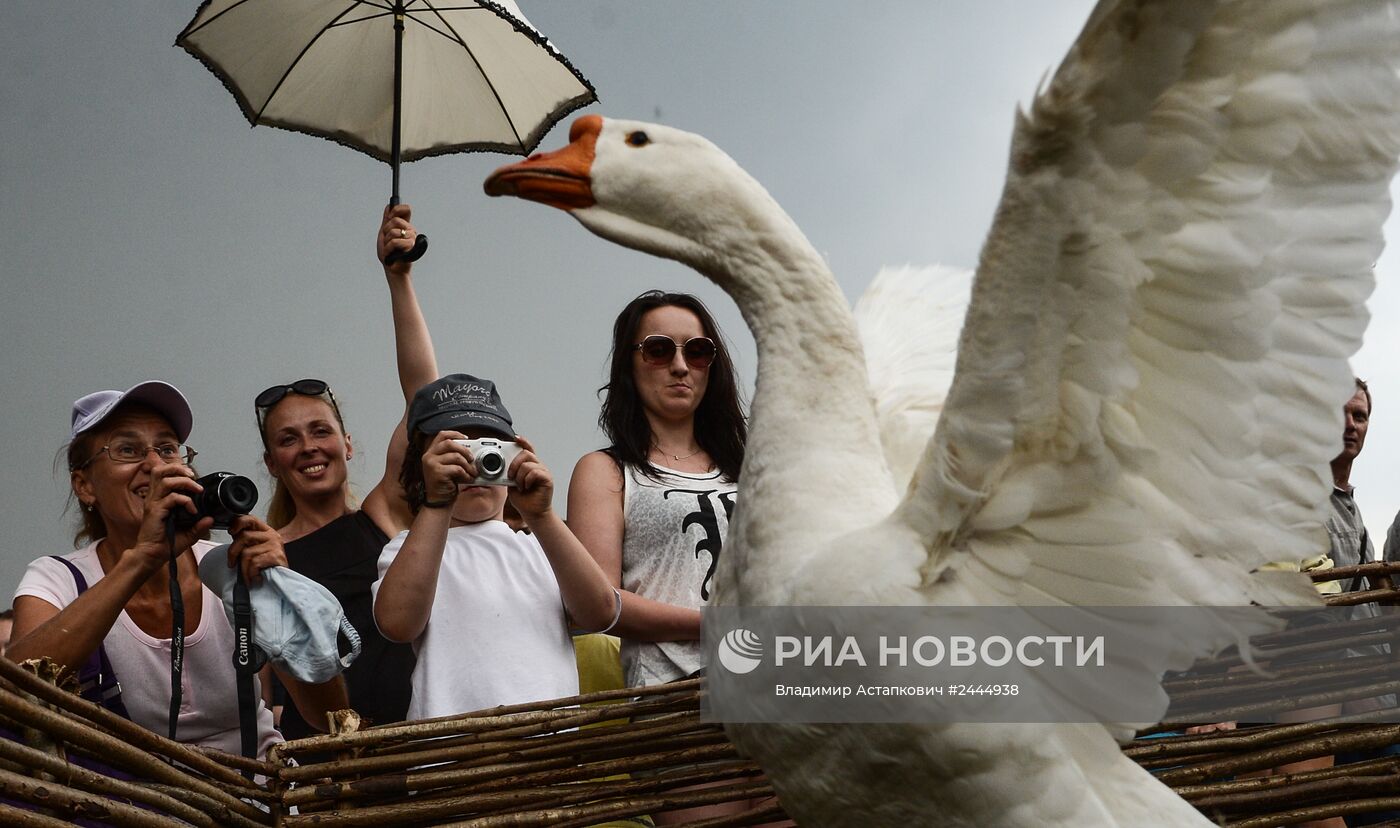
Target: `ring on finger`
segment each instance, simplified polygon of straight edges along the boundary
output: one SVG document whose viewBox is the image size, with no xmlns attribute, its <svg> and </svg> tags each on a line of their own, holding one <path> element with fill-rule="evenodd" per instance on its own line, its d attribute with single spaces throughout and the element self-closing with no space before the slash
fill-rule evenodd
<svg viewBox="0 0 1400 828">
<path fill-rule="evenodd" d="M 406 238 L 407 232 L 403 228 L 399 228 L 398 233 L 400 238 Z"/>
</svg>

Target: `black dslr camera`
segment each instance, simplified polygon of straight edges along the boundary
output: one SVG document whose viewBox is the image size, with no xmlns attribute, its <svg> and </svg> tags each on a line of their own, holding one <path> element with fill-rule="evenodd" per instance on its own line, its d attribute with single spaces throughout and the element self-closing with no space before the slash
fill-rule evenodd
<svg viewBox="0 0 1400 828">
<path fill-rule="evenodd" d="M 258 492 L 254 483 L 248 478 L 228 472 L 215 472 L 196 479 L 204 490 L 193 498 L 197 512 L 193 514 L 178 508 L 173 511 L 175 526 L 188 529 L 205 517 L 215 518 L 213 528 L 226 530 L 238 516 L 250 513 L 258 501 Z"/>
</svg>

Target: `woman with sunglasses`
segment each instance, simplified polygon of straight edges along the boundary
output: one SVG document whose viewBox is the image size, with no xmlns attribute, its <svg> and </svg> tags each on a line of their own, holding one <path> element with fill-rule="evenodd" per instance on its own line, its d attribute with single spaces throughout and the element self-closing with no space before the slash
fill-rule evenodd
<svg viewBox="0 0 1400 828">
<path fill-rule="evenodd" d="M 45 656 L 95 682 L 83 695 L 157 733 L 167 733 L 171 708 L 172 588 L 169 565 L 173 553 L 184 610 L 182 690 L 175 737 L 182 741 L 239 754 L 241 746 L 237 685 L 231 660 L 235 636 L 220 599 L 201 584 L 197 564 L 215 545 L 205 540 L 214 518 L 187 521 L 170 539 L 167 534 L 167 517 L 197 513 L 194 499 L 202 490 L 189 464 L 196 452 L 183 445 L 193 425 L 190 407 L 178 389 L 154 380 L 122 391 L 108 390 L 86 395 L 73 404 L 67 456 L 72 494 L 81 509 L 75 552 L 31 561 L 16 592 L 13 639 L 6 656 L 16 661 Z M 281 541 L 271 527 L 251 515 L 241 515 L 230 524 L 229 565 L 240 565 L 249 584 L 257 583 L 264 568 L 286 564 Z M 321 729 L 326 727 L 326 711 L 339 709 L 347 703 L 343 681 L 338 677 L 320 686 L 286 682 L 296 702 Z M 269 710 L 260 707 L 256 715 L 258 756 L 279 740 Z"/>
<path fill-rule="evenodd" d="M 325 586 L 335 595 L 362 639 L 362 653 L 345 671 L 352 707 L 375 725 L 404 720 L 408 708 L 414 656 L 410 645 L 390 643 L 380 635 L 373 621 L 370 587 L 377 577 L 377 559 L 388 540 L 409 527 L 412 517 L 397 476 L 408 441 L 402 419 L 391 434 L 383 474 L 357 509 L 350 485 L 348 463 L 353 456 L 353 444 L 332 391 L 324 380 L 306 379 L 267 388 L 254 401 L 266 468 L 275 481 L 267 520 L 281 535 L 290 567 Z M 400 386 L 406 402 L 420 386 L 437 378 L 436 359 L 411 279 L 411 261 L 384 266 L 390 295 Z M 386 207 L 377 238 L 377 254 L 381 262 L 391 250 L 410 250 L 416 237 L 408 204 Z M 279 725 L 287 739 L 297 739 L 312 732 L 294 707 L 285 705 Z"/>
<path fill-rule="evenodd" d="M 657 684 L 693 675 L 704 666 L 700 641 L 700 611 L 708 601 L 733 506 L 747 431 L 734 370 L 714 320 L 701 301 L 691 295 L 650 291 L 629 302 L 615 321 L 609 378 L 598 423 L 613 445 L 584 456 L 575 467 L 568 496 L 569 525 L 623 594 L 623 612 L 614 632 L 623 639 L 621 654 L 628 687 Z"/>
</svg>

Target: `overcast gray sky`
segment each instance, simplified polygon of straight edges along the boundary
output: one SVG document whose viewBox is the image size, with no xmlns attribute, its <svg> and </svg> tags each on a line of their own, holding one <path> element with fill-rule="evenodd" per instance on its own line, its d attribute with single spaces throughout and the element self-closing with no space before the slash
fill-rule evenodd
<svg viewBox="0 0 1400 828">
<path fill-rule="evenodd" d="M 63 514 L 67 477 L 52 470 L 73 398 L 158 377 L 179 386 L 193 403 L 201 470 L 247 473 L 269 491 L 251 410 L 251 397 L 268 385 L 312 375 L 334 386 L 359 450 L 351 469 L 360 492 L 377 480 L 389 431 L 400 414 L 385 287 L 371 247 L 389 185 L 388 167 L 330 142 L 269 128 L 250 129 L 219 80 L 172 43 L 199 3 L 151 0 L 105 3 L 47 0 L 0 5 L 0 240 L 3 439 L 9 454 L 0 478 L 6 545 L 0 557 L 0 591 L 9 596 L 29 559 L 70 550 L 74 516 Z M 524 12 L 594 84 L 602 102 L 584 111 L 662 122 L 707 135 L 764 183 L 825 255 L 852 300 L 883 264 L 973 264 L 1001 189 L 1013 113 L 1064 53 L 1093 5 L 1089 0 L 944 0 L 940 2 L 519 0 Z M 603 243 L 557 210 L 482 194 L 481 181 L 506 155 L 455 155 L 407 164 L 401 189 L 433 246 L 415 274 L 443 369 L 496 378 L 521 432 L 533 438 L 564 487 L 575 460 L 603 443 L 594 426 L 612 319 L 627 299 L 651 287 L 695 292 L 710 304 L 734 343 L 746 383 L 753 377 L 753 343 L 729 299 L 689 269 Z M 1369 441 L 1352 480 L 1374 536 L 1380 538 L 1400 503 L 1400 346 L 1397 254 L 1389 250 L 1379 265 L 1380 286 L 1371 303 L 1374 322 L 1355 367 L 1372 383 L 1377 407 Z M 560 126 L 541 145 L 552 149 L 567 140 Z"/>
</svg>

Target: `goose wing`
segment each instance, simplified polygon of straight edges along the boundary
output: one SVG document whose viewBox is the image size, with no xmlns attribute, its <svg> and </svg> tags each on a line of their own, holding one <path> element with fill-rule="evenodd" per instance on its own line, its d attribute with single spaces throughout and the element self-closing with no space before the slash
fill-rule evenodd
<svg viewBox="0 0 1400 828">
<path fill-rule="evenodd" d="M 866 360 L 870 390 L 874 401 L 883 454 L 901 493 L 911 479 L 923 449 L 934 432 L 952 379 L 961 327 L 968 308 L 973 275 L 970 270 L 940 266 L 919 266 L 883 267 L 852 309 Z"/>
<path fill-rule="evenodd" d="M 1400 86 L 1395 67 L 1400 42 L 1395 1 L 1126 0 L 1100 3 L 1063 64 L 1016 126 L 1004 195 L 980 260 L 952 383 L 942 414 L 896 518 L 919 534 L 929 552 L 921 580 L 931 602 L 1108 605 L 1230 605 L 1307 600 L 1296 576 L 1287 585 L 1247 574 L 1265 561 L 1302 558 L 1324 548 L 1329 460 L 1340 451 L 1341 407 L 1354 388 L 1347 360 L 1360 344 L 1400 138 Z M 1229 640 L 1224 629 L 1217 640 L 1187 641 L 1174 662 Z"/>
</svg>

